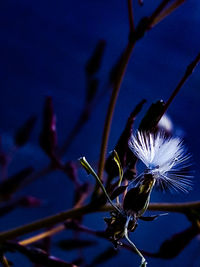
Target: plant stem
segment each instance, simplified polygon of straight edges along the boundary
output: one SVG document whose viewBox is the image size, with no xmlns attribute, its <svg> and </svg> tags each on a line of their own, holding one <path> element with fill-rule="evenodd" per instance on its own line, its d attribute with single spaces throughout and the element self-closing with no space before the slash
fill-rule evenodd
<svg viewBox="0 0 200 267">
<path fill-rule="evenodd" d="M 195 68 L 200 61 L 200 52 L 196 57 L 187 67 L 185 72 L 183 76 L 179 82 L 177 86 L 171 95 L 166 103 L 163 111 L 160 117 L 161 119 L 162 117 L 166 111 L 173 100 L 182 87 L 189 77 L 193 72 Z"/>
<path fill-rule="evenodd" d="M 66 219 L 71 218 L 79 217 L 79 216 L 94 212 L 99 212 L 112 211 L 113 209 L 112 205 L 107 205 L 99 209 L 95 209 L 89 205 L 88 205 L 75 209 L 68 210 L 39 220 L 23 226 L 17 227 L 17 228 L 6 231 L 0 233 L 0 242 L 2 242 L 6 240 L 10 240 L 18 237 L 22 235 L 30 233 L 34 231 L 42 229 L 65 221 Z M 193 201 L 195 202 L 177 203 L 151 203 L 148 208 L 149 210 L 164 211 L 183 213 L 185 213 L 193 209 L 200 209 L 200 201 Z"/>
<path fill-rule="evenodd" d="M 133 14 L 132 10 L 133 10 L 132 0 L 128 0 L 128 6 L 129 20 L 129 25 L 130 31 L 132 34 L 135 30 L 134 21 Z"/>
<path fill-rule="evenodd" d="M 24 245 L 25 246 L 36 242 L 47 237 L 54 235 L 66 229 L 65 225 L 64 224 L 60 224 L 62 225 L 59 225 L 50 230 L 44 232 L 39 234 L 23 240 L 19 242 L 20 245 Z"/>
<path fill-rule="evenodd" d="M 120 88 L 122 83 L 131 54 L 134 47 L 134 43 L 131 43 L 129 42 L 126 48 L 124 55 L 124 59 L 123 66 L 121 66 L 118 79 L 117 80 L 115 85 L 114 86 L 110 100 L 106 116 L 103 133 L 102 140 L 101 148 L 100 157 L 98 169 L 98 175 L 101 180 L 102 180 L 103 173 L 107 148 L 108 141 L 111 125 L 112 120 L 115 107 Z"/>
<path fill-rule="evenodd" d="M 193 201 L 195 202 L 179 203 L 153 203 L 149 204 L 148 210 L 166 211 L 173 212 L 184 213 L 189 211 L 193 209 L 200 209 L 200 201 Z"/>
<path fill-rule="evenodd" d="M 102 180 L 103 173 L 107 148 L 111 125 L 114 112 L 116 103 L 121 85 L 124 77 L 125 72 L 135 44 L 135 42 L 128 42 L 128 44 L 124 52 L 124 59 L 120 67 L 117 79 L 115 83 L 113 88 L 111 97 L 106 116 L 102 138 L 101 148 L 100 155 L 98 170 L 98 177 Z M 132 0 L 128 0 L 128 7 L 129 25 L 129 29 L 130 33 L 133 33 L 135 29 L 134 24 L 133 17 L 132 4 Z"/>
<path fill-rule="evenodd" d="M 101 181 L 102 179 L 104 169 L 107 147 L 110 131 L 113 116 L 117 99 L 122 82 L 126 71 L 127 66 L 131 56 L 132 52 L 133 49 L 137 40 L 140 39 L 149 28 L 153 22 L 155 18 L 159 15 L 168 3 L 171 0 L 163 0 L 161 3 L 152 14 L 149 18 L 149 23 L 145 24 L 145 28 L 144 28 L 140 26 L 138 27 L 140 28 L 135 30 L 133 19 L 132 6 L 132 1 L 128 0 L 128 5 L 129 23 L 129 27 L 130 37 L 132 34 L 134 37 L 132 41 L 129 41 L 127 46 L 123 54 L 123 60 L 122 62 L 119 70 L 117 79 L 114 85 L 108 108 L 106 116 L 102 138 L 101 148 L 100 155 L 98 170 L 98 175 Z M 134 36 L 134 32 L 135 34 L 136 32 L 136 36 Z"/>
<path fill-rule="evenodd" d="M 70 218 L 74 218 L 87 213 L 94 212 L 94 208 L 91 208 L 91 206 L 87 205 L 80 208 L 68 210 L 39 220 L 26 225 L 22 226 L 3 232 L 0 233 L 0 242 L 7 240 L 13 239 L 25 234 L 48 227 L 52 226 L 58 223 L 64 222 L 66 219 Z"/>
</svg>

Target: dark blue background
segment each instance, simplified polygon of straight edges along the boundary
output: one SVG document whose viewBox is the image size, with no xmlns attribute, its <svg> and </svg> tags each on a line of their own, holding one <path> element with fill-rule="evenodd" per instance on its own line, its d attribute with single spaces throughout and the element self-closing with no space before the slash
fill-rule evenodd
<svg viewBox="0 0 200 267">
<path fill-rule="evenodd" d="M 85 79 L 84 70 L 85 64 L 99 39 L 105 39 L 107 44 L 102 66 L 99 76 L 101 78 L 100 89 L 105 90 L 108 80 L 108 74 L 111 67 L 116 61 L 127 43 L 128 27 L 128 21 L 126 1 L 119 0 L 51 1 L 7 1 L 0 3 L 0 84 L 1 134 L 6 148 L 12 145 L 12 137 L 16 130 L 28 117 L 34 113 L 41 117 L 44 100 L 46 95 L 52 95 L 57 116 L 57 127 L 60 146 L 74 125 L 84 103 L 85 89 Z M 140 120 L 151 103 L 159 99 L 167 99 L 183 74 L 188 63 L 199 53 L 200 47 L 199 31 L 200 27 L 200 1 L 190 0 L 179 9 L 149 32 L 136 45 L 122 85 L 113 120 L 108 151 L 112 150 L 125 124 L 127 118 L 132 109 L 141 99 L 146 98 L 148 101 L 139 118 Z M 170 107 L 168 113 L 178 131 L 183 133 L 190 151 L 193 155 L 195 173 L 194 190 L 186 195 L 177 194 L 172 195 L 153 192 L 151 201 L 160 202 L 190 201 L 199 199 L 200 188 L 199 175 L 200 170 L 199 166 L 200 150 L 199 127 L 200 71 L 198 67 L 190 79 L 184 86 Z M 0 226 L 2 230 L 17 226 L 71 207 L 73 186 L 66 176 L 59 172 L 55 172 L 28 186 L 20 194 L 30 194 L 41 198 L 47 202 L 39 209 L 27 210 L 19 209 L 13 212 L 8 216 L 1 218 Z M 101 138 L 105 116 L 109 98 L 109 91 L 102 101 L 96 108 L 89 122 L 71 146 L 65 158 L 75 160 L 84 154 L 92 164 L 97 161 L 99 156 Z M 161 242 L 173 234 L 186 228 L 190 224 L 183 215 L 170 214 L 153 222 L 141 222 L 135 233 L 131 236 L 138 248 L 150 251 L 157 251 Z M 34 165 L 37 170 L 46 165 L 49 161 L 38 146 L 38 137 L 41 121 L 40 119 L 29 144 L 18 152 L 9 168 L 9 175 L 28 165 Z M 170 261 L 149 259 L 149 266 L 199 266 L 199 242 L 196 238 L 177 258 Z M 121 249 L 119 256 L 102 266 L 109 266 L 113 263 L 117 266 L 138 266 L 139 261 L 138 257 L 131 253 Z M 134 2 L 134 11 L 136 24 L 143 15 L 150 15 L 156 6 L 154 0 L 146 0 L 142 9 Z M 56 241 L 62 238 L 69 237 L 70 233 L 65 232 L 58 235 L 53 239 L 52 254 L 67 260 L 75 259 L 75 254 L 57 251 L 55 245 Z M 103 215 L 99 214 L 94 216 L 86 216 L 85 224 L 96 229 L 104 229 Z M 108 242 L 100 241 L 100 245 L 87 250 L 86 255 L 88 262 L 101 250 L 109 246 Z M 18 256 L 9 255 L 11 260 L 16 260 L 15 266 L 30 266 L 28 262 Z M 80 172 L 82 181 L 93 178 L 86 176 L 84 172 Z"/>
</svg>

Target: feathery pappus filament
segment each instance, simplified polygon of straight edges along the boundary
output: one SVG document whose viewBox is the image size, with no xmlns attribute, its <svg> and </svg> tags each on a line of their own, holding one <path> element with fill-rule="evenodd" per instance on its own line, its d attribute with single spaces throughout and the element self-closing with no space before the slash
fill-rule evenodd
<svg viewBox="0 0 200 267">
<path fill-rule="evenodd" d="M 145 173 L 151 174 L 155 180 L 155 185 L 162 190 L 171 190 L 187 192 L 192 189 L 192 182 L 191 180 L 192 176 L 189 168 L 191 164 L 190 159 L 191 157 L 184 145 L 182 140 L 177 137 L 166 137 L 163 132 L 159 132 L 155 134 L 146 132 L 138 132 L 134 135 L 132 135 L 129 141 L 129 146 L 133 153 L 145 164 L 147 168 L 145 171 Z M 140 175 L 138 178 L 141 180 L 144 179 L 144 175 Z"/>
</svg>

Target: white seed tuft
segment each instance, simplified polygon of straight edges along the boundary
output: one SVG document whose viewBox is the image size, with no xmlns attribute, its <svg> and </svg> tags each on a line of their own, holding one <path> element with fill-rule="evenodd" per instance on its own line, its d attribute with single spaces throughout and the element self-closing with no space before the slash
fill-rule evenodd
<svg viewBox="0 0 200 267">
<path fill-rule="evenodd" d="M 138 132 L 129 139 L 129 146 L 133 153 L 145 164 L 147 168 L 145 171 L 146 173 L 150 173 L 154 176 L 156 185 L 162 190 L 173 189 L 177 191 L 179 190 L 185 192 L 187 192 L 192 189 L 191 175 L 189 171 L 190 161 L 191 156 L 187 152 L 187 151 L 183 144 L 182 140 L 176 137 L 166 137 L 163 132 L 158 132 L 157 134 Z"/>
</svg>

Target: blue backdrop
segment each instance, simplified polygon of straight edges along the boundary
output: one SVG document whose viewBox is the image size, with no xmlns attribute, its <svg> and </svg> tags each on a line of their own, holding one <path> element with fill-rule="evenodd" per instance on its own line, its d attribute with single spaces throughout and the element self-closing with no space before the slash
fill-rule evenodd
<svg viewBox="0 0 200 267">
<path fill-rule="evenodd" d="M 57 117 L 57 128 L 60 146 L 72 128 L 83 106 L 85 94 L 85 64 L 99 39 L 106 39 L 106 49 L 99 75 L 100 81 L 100 90 L 108 90 L 104 97 L 95 109 L 90 120 L 71 145 L 64 159 L 76 161 L 80 156 L 85 155 L 91 163 L 97 162 L 100 151 L 100 145 L 104 121 L 110 93 L 107 88 L 109 70 L 117 60 L 126 45 L 129 28 L 126 1 L 117 0 L 53 1 L 12 1 L 8 0 L 0 3 L 0 51 L 1 55 L 0 74 L 1 88 L 0 92 L 1 126 L 2 142 L 6 149 L 12 145 L 12 137 L 16 130 L 30 115 L 35 114 L 41 117 L 45 96 L 52 95 Z M 200 1 L 189 0 L 170 16 L 150 31 L 137 43 L 132 56 L 122 85 L 113 120 L 108 151 L 112 150 L 126 122 L 127 117 L 134 107 L 141 99 L 146 98 L 148 102 L 139 116 L 139 120 L 152 102 L 161 99 L 167 100 L 173 90 L 184 73 L 186 67 L 199 52 L 200 44 L 199 32 L 200 24 Z M 193 191 L 186 195 L 180 194 L 173 195 L 156 192 L 152 193 L 152 201 L 159 202 L 173 202 L 198 200 L 200 191 L 200 170 L 199 166 L 200 150 L 199 128 L 200 72 L 199 66 L 177 96 L 168 111 L 176 130 L 184 136 L 188 147 L 193 156 L 195 174 Z M 31 194 L 44 200 L 44 205 L 37 209 L 18 209 L 7 216 L 1 218 L 0 226 L 2 231 L 54 213 L 72 207 L 72 183 L 60 172 L 55 172 L 31 184 L 17 194 Z M 139 248 L 149 251 L 157 251 L 161 243 L 173 234 L 186 228 L 190 224 L 183 215 L 170 214 L 152 222 L 141 222 L 137 230 L 131 237 Z M 37 170 L 48 163 L 48 159 L 38 145 L 38 135 L 40 130 L 41 120 L 40 118 L 29 143 L 17 153 L 9 168 L 8 173 L 12 174 L 24 167 L 32 164 Z M 178 257 L 172 260 L 148 259 L 149 266 L 199 266 L 199 240 L 195 239 L 190 244 Z M 101 266 L 138 266 L 139 260 L 137 256 L 130 252 L 121 249 L 119 256 Z M 145 0 L 143 8 L 134 3 L 135 24 L 145 15 L 149 15 L 156 7 L 154 0 Z M 63 232 L 53 239 L 52 254 L 67 260 L 75 259 L 75 253 L 67 253 L 56 249 L 56 240 L 71 236 L 70 232 Z M 86 225 L 98 230 L 106 228 L 103 220 L 104 214 L 86 216 L 85 221 Z M 109 242 L 100 240 L 100 244 L 87 250 L 85 255 L 89 262 L 100 250 L 110 246 Z M 28 262 L 23 257 L 16 255 L 9 255 L 10 260 L 15 261 L 15 266 L 29 266 Z M 82 181 L 93 179 L 80 171 Z"/>
</svg>

